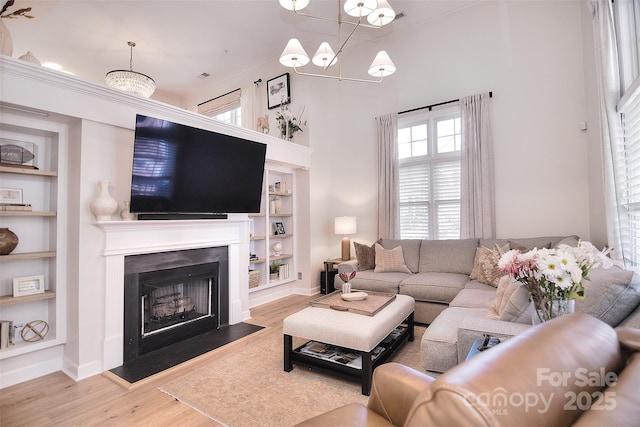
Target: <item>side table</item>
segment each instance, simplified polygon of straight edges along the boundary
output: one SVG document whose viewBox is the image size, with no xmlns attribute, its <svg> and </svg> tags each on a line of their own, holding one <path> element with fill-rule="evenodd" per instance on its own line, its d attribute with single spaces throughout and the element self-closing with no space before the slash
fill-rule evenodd
<svg viewBox="0 0 640 427">
<path fill-rule="evenodd" d="M 327 294 L 331 293 L 335 291 L 334 283 L 334 279 L 337 274 L 337 266 L 344 261 L 341 257 L 324 261 L 324 269 L 323 274 L 321 274 L 321 294 Z"/>
</svg>

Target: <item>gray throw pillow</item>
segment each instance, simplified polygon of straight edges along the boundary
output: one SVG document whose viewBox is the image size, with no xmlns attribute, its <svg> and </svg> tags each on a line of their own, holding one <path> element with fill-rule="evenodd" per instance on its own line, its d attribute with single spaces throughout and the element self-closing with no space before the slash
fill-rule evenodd
<svg viewBox="0 0 640 427">
<path fill-rule="evenodd" d="M 373 245 L 369 246 L 355 242 L 353 242 L 355 250 L 358 267 L 358 271 L 370 270 L 375 268 L 375 247 L 374 249 L 375 242 Z"/>
<path fill-rule="evenodd" d="M 576 311 L 589 314 L 603 321 L 611 326 L 615 327 L 633 311 L 640 303 L 640 277 L 633 272 L 615 266 L 608 269 L 602 268 L 595 268 L 590 271 L 589 280 L 584 280 L 585 298 L 576 300 Z"/>
</svg>

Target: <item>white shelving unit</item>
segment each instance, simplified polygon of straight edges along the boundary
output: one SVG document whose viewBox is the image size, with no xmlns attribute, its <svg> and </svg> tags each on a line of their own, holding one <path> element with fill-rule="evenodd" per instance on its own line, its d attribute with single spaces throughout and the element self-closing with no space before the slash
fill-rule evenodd
<svg viewBox="0 0 640 427">
<path fill-rule="evenodd" d="M 265 167 L 265 173 L 261 212 L 257 214 L 250 214 L 251 225 L 250 252 L 257 257 L 250 260 L 250 269 L 259 271 L 259 281 L 258 286 L 248 289 L 250 293 L 291 282 L 296 280 L 296 266 L 295 262 L 296 246 L 295 232 L 296 228 L 295 213 L 295 175 L 291 169 L 283 166 L 268 163 Z M 282 263 L 278 278 L 270 278 L 270 267 L 273 263 Z M 273 246 L 278 242 L 282 247 L 280 251 L 276 252 Z M 276 234 L 277 227 L 284 230 L 284 234 Z"/>
<path fill-rule="evenodd" d="M 0 351 L 0 361 L 64 344 L 66 328 L 65 306 L 64 302 L 66 269 L 64 264 L 66 245 L 64 232 L 66 181 L 65 164 L 67 140 L 67 126 L 44 120 L 14 115 L 9 111 L 0 110 L 0 142 L 4 144 L 16 141 L 34 144 L 36 148 L 36 169 L 0 165 L 0 188 L 22 188 L 24 203 L 32 204 L 32 211 L 0 211 L 0 227 L 7 227 L 18 236 L 19 242 L 12 254 L 0 256 L 0 319 L 12 321 L 15 328 L 15 344 Z M 13 279 L 17 277 L 44 275 L 45 293 L 17 297 L 13 297 Z M 23 342 L 20 336 L 21 327 L 34 320 L 44 320 L 49 324 L 49 330 L 43 340 L 32 342 Z M 51 363 L 43 354 L 42 364 Z"/>
</svg>

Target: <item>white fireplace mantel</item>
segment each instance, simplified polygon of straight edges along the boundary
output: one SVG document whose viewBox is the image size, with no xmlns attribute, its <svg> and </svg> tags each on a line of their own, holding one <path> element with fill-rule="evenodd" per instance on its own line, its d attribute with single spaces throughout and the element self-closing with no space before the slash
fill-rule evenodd
<svg viewBox="0 0 640 427">
<path fill-rule="evenodd" d="M 245 218 L 221 220 L 117 221 L 101 221 L 96 224 L 105 231 L 105 243 L 104 254 L 106 261 L 105 317 L 105 337 L 103 347 L 103 370 L 108 370 L 122 365 L 123 359 L 124 270 L 124 256 L 182 250 L 226 246 L 228 250 L 229 280 L 229 324 L 236 324 L 250 317 L 248 305 L 248 283 L 249 219 Z"/>
</svg>

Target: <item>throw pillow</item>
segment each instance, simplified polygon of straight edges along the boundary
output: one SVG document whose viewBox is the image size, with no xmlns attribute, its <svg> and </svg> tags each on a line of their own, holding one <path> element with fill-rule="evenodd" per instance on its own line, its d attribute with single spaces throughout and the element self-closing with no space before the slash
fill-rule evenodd
<svg viewBox="0 0 640 427">
<path fill-rule="evenodd" d="M 498 283 L 503 274 L 498 268 L 498 263 L 502 255 L 510 249 L 509 243 L 508 243 L 501 247 L 495 244 L 494 249 L 492 249 L 485 247 L 477 247 L 474 263 L 474 266 L 470 274 L 470 278 L 490 285 L 498 288 Z"/>
<path fill-rule="evenodd" d="M 355 242 L 353 242 L 355 250 L 358 267 L 358 271 L 370 270 L 375 268 L 375 242 L 373 245 L 369 246 Z"/>
<path fill-rule="evenodd" d="M 491 319 L 526 324 L 531 324 L 531 318 L 529 294 L 528 290 L 521 284 L 509 276 L 504 275 L 499 281 L 496 297 L 486 316 Z"/>
<path fill-rule="evenodd" d="M 404 259 L 402 247 L 398 246 L 389 250 L 383 248 L 379 243 L 374 244 L 375 250 L 375 267 L 374 272 L 398 272 L 411 273 L 411 272 L 406 265 Z"/>
<path fill-rule="evenodd" d="M 525 253 L 533 249 L 534 249 L 534 247 L 530 247 L 524 246 L 518 242 L 509 239 L 508 244 L 509 244 L 511 249 L 519 250 L 521 253 Z M 547 243 L 539 247 L 536 248 L 538 249 L 550 249 L 552 245 L 552 241 Z"/>
</svg>

